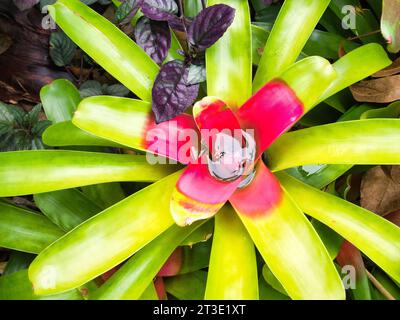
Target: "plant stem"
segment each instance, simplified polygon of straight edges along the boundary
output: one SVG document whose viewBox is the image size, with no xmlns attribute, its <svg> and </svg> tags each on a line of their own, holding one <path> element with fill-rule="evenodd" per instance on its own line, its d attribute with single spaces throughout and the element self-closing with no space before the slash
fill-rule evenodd
<svg viewBox="0 0 400 320">
<path fill-rule="evenodd" d="M 78 82 L 79 86 L 81 86 L 83 77 L 82 75 L 83 71 L 83 65 L 84 61 L 83 57 L 83 53 L 81 54 L 80 63 L 80 70 Z"/>
<path fill-rule="evenodd" d="M 184 16 L 182 0 L 179 0 L 178 2 L 179 12 L 180 10 L 180 15 L 179 17 L 181 21 L 185 34 L 186 41 L 187 47 L 189 54 L 190 57 L 191 55 L 191 48 L 190 44 L 188 40 L 188 34 L 185 22 L 185 16 Z"/>
<path fill-rule="evenodd" d="M 183 17 L 184 16 L 183 9 L 183 5 L 182 0 L 178 0 L 178 6 L 180 14 L 180 17 Z"/>
<path fill-rule="evenodd" d="M 396 300 L 376 278 L 367 270 L 366 271 L 367 275 L 369 279 L 372 283 L 378 290 L 381 294 L 385 296 L 388 300 Z"/>
<path fill-rule="evenodd" d="M 347 38 L 347 40 L 351 41 L 359 39 L 365 37 L 373 35 L 381 32 L 381 30 L 379 29 L 377 30 L 373 30 L 375 31 L 370 32 L 360 35 L 353 37 Z"/>
<path fill-rule="evenodd" d="M 206 8 L 206 4 L 205 0 L 201 0 L 202 4 L 202 9 L 204 10 Z"/>
</svg>

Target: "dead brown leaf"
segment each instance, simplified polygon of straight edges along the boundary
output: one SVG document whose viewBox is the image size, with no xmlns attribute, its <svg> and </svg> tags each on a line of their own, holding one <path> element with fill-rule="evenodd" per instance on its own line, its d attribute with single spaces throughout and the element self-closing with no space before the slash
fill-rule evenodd
<svg viewBox="0 0 400 320">
<path fill-rule="evenodd" d="M 0 34 L 0 55 L 7 51 L 10 47 L 12 43 L 12 39 L 8 36 L 4 34 Z"/>
<path fill-rule="evenodd" d="M 400 73 L 400 58 L 398 58 L 389 66 L 383 69 L 372 75 L 372 77 L 377 78 L 385 77 L 393 75 Z"/>
<path fill-rule="evenodd" d="M 400 227 L 400 210 L 389 214 L 385 216 L 385 218 L 395 224 Z"/>
<path fill-rule="evenodd" d="M 13 5 L 12 0 L 0 0 L 0 33 L 12 39 L 12 42 L 7 50 L 0 55 L 0 100 L 11 103 L 16 103 L 23 100 L 36 103 L 39 102 L 39 92 L 42 86 L 49 83 L 58 78 L 64 78 L 72 80 L 71 76 L 64 70 L 55 66 L 52 62 L 49 56 L 49 39 L 50 31 L 42 28 L 41 24 L 43 16 L 37 7 L 21 12 Z"/>
<path fill-rule="evenodd" d="M 351 86 L 350 89 L 356 101 L 362 102 L 385 103 L 389 103 L 400 99 L 400 75 L 395 75 L 386 77 L 372 80 L 361 81 L 360 83 Z"/>
<path fill-rule="evenodd" d="M 400 210 L 400 166 L 391 166 L 390 175 L 387 175 L 380 165 L 367 171 L 362 180 L 360 189 L 361 195 L 360 203 L 362 207 L 383 216 L 396 211 Z"/>
<path fill-rule="evenodd" d="M 339 46 L 338 53 L 338 57 L 340 58 L 344 56 L 345 54 L 346 56 L 346 51 L 344 47 L 344 41 L 341 41 Z"/>
</svg>

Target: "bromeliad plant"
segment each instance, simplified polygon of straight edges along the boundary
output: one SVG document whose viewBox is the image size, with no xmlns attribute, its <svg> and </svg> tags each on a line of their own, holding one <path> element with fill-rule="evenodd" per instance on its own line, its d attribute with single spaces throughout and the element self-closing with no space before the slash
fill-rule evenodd
<svg viewBox="0 0 400 320">
<path fill-rule="evenodd" d="M 89 297 L 96 299 L 136 299 L 151 291 L 151 282 L 176 247 L 202 225 L 207 218 L 215 216 L 214 234 L 205 295 L 206 299 L 259 299 L 255 245 L 272 273 L 292 299 L 345 299 L 345 290 L 332 259 L 314 228 L 303 212 L 325 224 L 352 243 L 396 281 L 400 282 L 400 229 L 390 222 L 364 209 L 306 184 L 287 174 L 285 169 L 308 164 L 400 164 L 400 121 L 387 119 L 340 122 L 285 133 L 308 111 L 337 92 L 391 64 L 382 46 L 370 43 L 351 51 L 332 65 L 326 59 L 315 56 L 295 61 L 330 1 L 286 0 L 270 34 L 253 81 L 252 76 L 251 26 L 248 2 L 244 0 L 209 0 L 207 5 L 226 4 L 235 10 L 234 21 L 222 38 L 205 52 L 206 63 L 207 97 L 196 103 L 191 114 L 179 114 L 168 120 L 155 118 L 152 112 L 152 87 L 160 69 L 143 50 L 111 23 L 77 0 L 60 0 L 48 9 L 57 23 L 69 37 L 89 55 L 142 100 L 102 96 L 87 98 L 80 102 L 71 121 L 56 123 L 46 130 L 44 137 L 46 143 L 56 146 L 123 146 L 168 157 L 188 166 L 176 173 L 176 166 L 166 164 L 150 165 L 145 156 L 49 150 L 5 153 L 0 154 L 0 196 L 28 195 L 112 181 L 143 181 L 156 182 L 88 219 L 65 228 L 67 235 L 57 234 L 52 238 L 62 237 L 43 250 L 43 246 L 24 249 L 39 254 L 29 267 L 29 278 L 37 295 L 45 295 L 69 292 L 111 269 L 133 255 L 108 281 Z M 200 160 L 212 153 L 212 161 L 195 161 L 187 155 L 199 141 L 178 140 L 178 135 L 188 129 L 197 132 L 203 129 L 213 129 L 214 135 L 202 141 L 206 153 L 200 153 Z M 219 143 L 225 129 L 241 131 L 242 136 L 234 138 L 234 144 L 248 147 L 242 159 Z M 183 99 L 167 86 L 162 100 Z M 244 130 L 254 130 L 255 147 L 247 137 Z M 16 248 L 18 243 L 8 244 L 4 238 L 0 246 Z M 228 168 L 222 159 L 233 158 L 233 167 Z M 12 211 L 8 205 L 3 205 L 5 211 Z M 160 139 L 166 147 L 159 149 Z"/>
</svg>

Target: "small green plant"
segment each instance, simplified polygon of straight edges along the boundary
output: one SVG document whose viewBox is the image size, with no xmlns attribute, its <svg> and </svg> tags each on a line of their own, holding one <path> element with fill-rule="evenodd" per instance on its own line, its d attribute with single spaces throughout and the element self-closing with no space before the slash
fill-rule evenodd
<svg viewBox="0 0 400 320">
<path fill-rule="evenodd" d="M 208 0 L 208 7 L 187 21 L 173 0 L 146 1 L 147 19 L 181 23 L 186 30 L 187 48 L 175 50 L 180 42 L 162 47 L 158 55 L 138 45 L 107 20 L 77 0 L 59 0 L 48 9 L 56 22 L 71 39 L 94 60 L 136 95 L 138 99 L 104 96 L 92 96 L 82 100 L 75 88 L 67 81 L 59 80 L 44 88 L 41 94 L 46 114 L 54 122 L 43 135 L 46 144 L 57 147 L 101 148 L 95 152 L 64 150 L 9 152 L 0 154 L 0 196 L 5 197 L 34 194 L 34 201 L 46 217 L 1 202 L 0 246 L 38 254 L 29 267 L 29 277 L 35 295 L 76 298 L 78 287 L 91 299 L 134 299 L 155 297 L 154 278 L 196 271 L 195 278 L 181 278 L 189 284 L 207 278 L 204 294 L 205 299 L 258 299 L 266 290 L 291 299 L 345 299 L 345 288 L 334 260 L 342 267 L 361 256 L 360 251 L 373 261 L 394 281 L 400 282 L 400 228 L 388 220 L 327 192 L 320 191 L 357 164 L 400 164 L 400 119 L 361 119 L 346 112 L 347 120 L 286 132 L 310 115 L 305 115 L 322 102 L 329 103 L 344 89 L 390 65 L 391 61 L 382 46 L 375 43 L 358 46 L 332 64 L 327 59 L 314 55 L 297 60 L 330 1 L 284 1 L 271 32 L 251 25 L 248 0 Z M 149 182 L 153 183 L 120 201 L 109 201 L 113 206 L 97 206 L 89 194 L 71 188 L 122 181 Z M 209 264 L 203 257 L 188 268 L 177 246 L 203 242 L 213 232 Z M 201 34 L 204 16 L 212 10 L 221 15 L 216 36 Z M 193 65 L 205 70 L 206 97 L 197 100 L 203 76 L 187 81 Z M 368 298 L 369 287 L 363 272 L 352 292 L 355 297 Z M 241 135 L 229 138 L 241 149 L 239 153 L 218 142 L 226 138 L 222 132 L 239 130 Z M 100 288 L 91 281 L 124 262 Z M 19 281 L 26 284 L 28 275 L 24 271 L 3 282 L 4 289 Z M 265 262 L 262 273 L 269 286 L 259 283 L 256 248 Z M 138 149 L 135 155 L 106 153 L 104 147 Z M 22 230 L 31 230 L 29 235 L 18 239 L 12 233 L 11 221 Z M 178 140 L 177 136 L 186 130 L 197 133 L 198 140 Z M 150 163 L 149 158 L 162 163 L 164 156 L 182 164 Z M 261 53 L 253 46 L 256 40 L 266 45 Z M 203 128 L 214 132 L 206 139 L 202 133 Z M 233 168 L 223 162 L 228 157 L 233 160 Z M 254 141 L 246 136 L 246 130 L 252 130 Z M 68 209 L 58 214 L 56 204 Z M 252 64 L 259 65 L 253 78 Z M 139 152 L 154 153 L 152 158 Z M 139 10 L 130 3 L 135 15 Z M 198 271 L 208 265 L 208 272 Z M 193 109 L 187 109 L 197 99 Z"/>
<path fill-rule="evenodd" d="M 45 148 L 42 142 L 41 138 L 43 131 L 52 123 L 49 121 L 39 119 L 42 108 L 41 104 L 34 106 L 30 112 L 26 112 L 21 108 L 16 106 L 0 103 L 0 151 L 13 151 L 20 150 L 43 149 Z"/>
</svg>

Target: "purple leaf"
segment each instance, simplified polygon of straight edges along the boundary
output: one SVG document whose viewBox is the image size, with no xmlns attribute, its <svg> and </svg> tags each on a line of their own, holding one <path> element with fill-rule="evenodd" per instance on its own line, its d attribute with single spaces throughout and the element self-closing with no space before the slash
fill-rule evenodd
<svg viewBox="0 0 400 320">
<path fill-rule="evenodd" d="M 232 23 L 235 15 L 235 9 L 223 4 L 220 4 L 208 7 L 201 11 L 194 19 L 188 30 L 188 40 L 192 47 L 200 51 L 202 51 L 211 46 L 221 37 Z"/>
<path fill-rule="evenodd" d="M 173 16 L 168 20 L 169 26 L 173 29 L 178 31 L 185 32 L 185 28 L 188 29 L 192 21 L 192 19 L 185 17 L 182 18 L 177 16 Z"/>
<path fill-rule="evenodd" d="M 177 14 L 179 10 L 177 5 L 174 0 L 144 0 L 142 7 L 142 11 L 144 15 L 153 20 L 162 21 L 167 21 L 172 18 Z"/>
<path fill-rule="evenodd" d="M 38 3 L 39 3 L 40 0 L 13 0 L 14 4 L 18 7 L 19 10 L 23 11 L 31 8 Z"/>
<path fill-rule="evenodd" d="M 199 89 L 199 84 L 187 86 L 186 83 L 189 71 L 189 70 L 181 60 L 174 60 L 162 66 L 154 84 L 152 92 L 153 103 L 152 108 L 155 115 L 156 122 L 158 123 L 169 120 L 184 112 L 194 102 L 197 97 Z"/>
<path fill-rule="evenodd" d="M 151 20 L 145 16 L 142 16 L 138 21 L 135 28 L 135 36 L 136 42 L 157 64 L 161 65 L 166 57 L 171 44 L 171 35 L 168 27 L 168 23 L 163 21 L 155 21 Z"/>
</svg>

